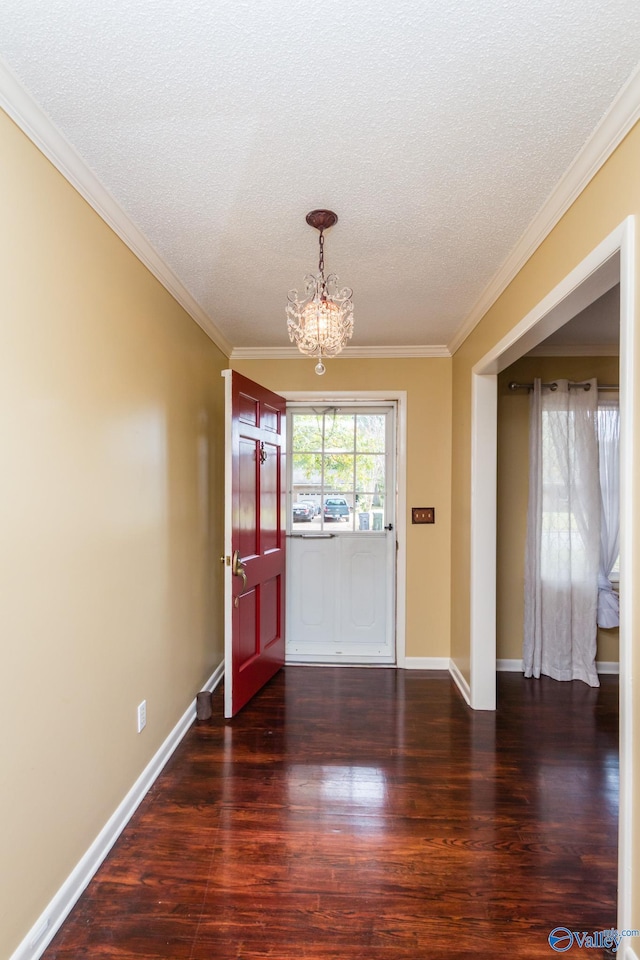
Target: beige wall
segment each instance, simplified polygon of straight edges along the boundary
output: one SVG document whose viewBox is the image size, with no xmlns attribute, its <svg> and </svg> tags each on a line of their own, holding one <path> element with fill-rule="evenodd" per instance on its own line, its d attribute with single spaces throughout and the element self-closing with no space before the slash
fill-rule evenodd
<svg viewBox="0 0 640 960">
<path fill-rule="evenodd" d="M 452 565 L 456 573 L 452 585 L 452 654 L 465 676 L 469 679 L 470 606 L 469 602 L 470 534 L 471 369 L 480 360 L 608 235 L 629 215 L 640 216 L 640 128 L 637 124 L 544 241 L 453 357 L 453 430 Z M 634 856 L 632 892 L 633 906 L 632 917 L 640 917 L 640 805 L 636 803 L 634 814 Z M 633 602 L 633 613 L 628 633 L 633 637 L 634 677 L 639 676 L 640 656 L 636 639 L 640 630 L 640 616 L 637 603 Z M 640 563 L 640 516 L 637 511 L 633 526 L 629 532 L 634 566 Z M 635 692 L 632 708 L 633 743 L 640 744 L 640 696 Z M 633 788 L 636 796 L 640 787 L 640 747 L 634 749 Z M 640 377 L 640 342 L 636 337 L 633 356 L 629 358 L 635 372 L 634 381 Z M 640 481 L 640 462 L 633 462 L 632 478 L 634 497 L 637 503 Z M 640 245 L 636 235 L 634 268 L 636 279 L 640 274 Z M 640 424 L 640 395 L 636 390 L 634 414 L 635 422 Z M 637 323 L 640 316 L 636 280 L 636 300 L 633 306 Z"/>
<path fill-rule="evenodd" d="M 154 278 L 4 114 L 0 113 L 1 270 L 0 377 L 2 436 L 0 575 L 2 786 L 0 790 L 0 956 L 9 957 L 87 849 L 222 657 L 220 547 L 222 543 L 222 414 L 224 357 Z M 136 732 L 136 706 L 146 697 L 149 723 L 140 736 Z"/>
<path fill-rule="evenodd" d="M 498 495 L 497 558 L 497 658 L 522 659 L 522 649 L 524 608 L 524 568 L 528 489 L 529 452 L 528 443 L 529 395 L 524 391 L 514 393 L 508 390 L 508 381 L 531 382 L 535 376 L 547 381 L 562 377 L 579 381 L 596 377 L 603 383 L 619 383 L 618 357 L 523 357 L 501 373 L 498 379 Z M 618 662 L 618 629 L 598 629 L 597 660 Z"/>
<path fill-rule="evenodd" d="M 449 657 L 450 536 L 451 388 L 451 361 L 447 359 L 404 359 L 386 360 L 338 358 L 327 362 L 327 373 L 320 378 L 315 374 L 313 362 L 307 359 L 280 361 L 237 361 L 232 364 L 241 373 L 275 391 L 407 390 L 407 582 L 397 587 L 406 590 L 407 619 L 406 654 L 411 657 Z M 436 508 L 436 523 L 432 526 L 412 526 L 410 522 L 410 506 L 432 506 Z"/>
</svg>

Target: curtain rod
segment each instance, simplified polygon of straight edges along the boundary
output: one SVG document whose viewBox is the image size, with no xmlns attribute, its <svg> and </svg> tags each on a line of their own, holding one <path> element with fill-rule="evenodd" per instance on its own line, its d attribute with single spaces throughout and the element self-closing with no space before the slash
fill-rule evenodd
<svg viewBox="0 0 640 960">
<path fill-rule="evenodd" d="M 508 385 L 509 391 L 515 391 L 521 389 L 533 390 L 534 383 L 518 383 L 512 380 Z M 590 390 L 591 386 L 590 382 L 586 381 L 569 381 L 569 387 L 581 387 L 586 391 Z M 617 384 L 598 384 L 597 391 L 619 391 L 619 385 Z M 558 383 L 554 381 L 542 383 L 542 387 L 548 387 L 553 391 L 557 390 Z"/>
</svg>

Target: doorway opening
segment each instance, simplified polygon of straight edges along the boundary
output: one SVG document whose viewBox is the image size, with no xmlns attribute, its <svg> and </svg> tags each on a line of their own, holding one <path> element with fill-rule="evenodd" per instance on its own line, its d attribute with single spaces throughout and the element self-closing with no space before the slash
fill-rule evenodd
<svg viewBox="0 0 640 960">
<path fill-rule="evenodd" d="M 288 438 L 288 477 L 287 534 L 289 557 L 287 568 L 287 637 L 286 662 L 385 665 L 405 666 L 406 502 L 406 391 L 367 391 L 363 393 L 282 393 L 287 400 Z"/>
<path fill-rule="evenodd" d="M 396 545 L 395 522 L 395 403 L 368 404 L 288 405 L 288 515 L 289 561 L 287 571 L 287 661 L 296 662 L 395 664 L 395 563 Z"/>
<path fill-rule="evenodd" d="M 633 504 L 631 469 L 634 458 L 634 391 L 633 376 L 635 279 L 634 270 L 634 221 L 630 216 L 615 230 L 491 350 L 474 367 L 472 373 L 471 593 L 470 682 L 467 687 L 456 678 L 464 696 L 474 709 L 496 710 L 496 527 L 497 375 L 503 370 L 557 330 L 614 285 L 620 282 L 620 474 L 621 478 L 620 497 L 620 797 L 619 820 L 619 909 L 618 924 L 621 929 L 631 923 L 631 832 L 632 786 L 631 717 L 632 680 L 631 663 L 631 627 L 634 612 L 631 532 L 633 528 Z"/>
</svg>

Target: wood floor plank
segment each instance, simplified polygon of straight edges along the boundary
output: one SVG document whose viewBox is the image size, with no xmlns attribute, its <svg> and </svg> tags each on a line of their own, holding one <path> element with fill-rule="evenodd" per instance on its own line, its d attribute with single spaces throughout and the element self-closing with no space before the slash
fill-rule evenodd
<svg viewBox="0 0 640 960">
<path fill-rule="evenodd" d="M 216 694 L 214 718 L 193 726 L 44 956 L 46 960 L 152 960 L 409 960 L 508 956 L 520 960 L 553 956 L 547 935 L 556 926 L 593 931 L 616 926 L 618 763 L 618 678 L 603 676 L 600 689 L 499 674 L 497 713 L 473 713 L 466 706 L 446 673 L 288 666 L 232 721 L 223 721 L 221 690 Z"/>
</svg>

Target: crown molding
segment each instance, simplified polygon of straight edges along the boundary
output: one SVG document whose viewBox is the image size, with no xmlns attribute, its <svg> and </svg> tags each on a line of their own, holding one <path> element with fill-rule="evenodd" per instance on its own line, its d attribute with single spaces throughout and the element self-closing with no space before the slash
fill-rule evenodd
<svg viewBox="0 0 640 960">
<path fill-rule="evenodd" d="M 460 329 L 448 344 L 449 351 L 453 355 L 544 240 L 640 118 L 640 66 L 631 75 L 590 137 L 518 242 L 505 262 L 484 291 Z"/>
<path fill-rule="evenodd" d="M 446 346 L 442 345 L 402 346 L 346 346 L 337 357 L 324 358 L 331 360 L 368 358 L 372 359 L 415 358 L 450 358 L 451 354 Z M 310 360 L 314 358 L 301 354 L 296 347 L 234 347 L 230 355 L 230 360 Z"/>
<path fill-rule="evenodd" d="M 547 344 L 543 343 L 527 352 L 526 356 L 535 357 L 610 357 L 619 356 L 619 344 L 593 344 L 575 345 Z"/>
<path fill-rule="evenodd" d="M 4 62 L 0 58 L 0 106 L 34 144 L 159 281 L 227 357 L 231 354 L 232 346 L 141 232 L 129 218 L 112 196 L 104 187 L 76 151 L 16 78 Z"/>
</svg>

